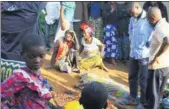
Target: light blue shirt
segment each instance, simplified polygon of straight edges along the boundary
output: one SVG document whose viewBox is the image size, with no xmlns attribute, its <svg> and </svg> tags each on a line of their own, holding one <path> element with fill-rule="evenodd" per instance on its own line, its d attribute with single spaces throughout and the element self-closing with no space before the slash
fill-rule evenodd
<svg viewBox="0 0 169 109">
<path fill-rule="evenodd" d="M 130 47 L 130 57 L 134 58 L 135 59 L 141 59 L 149 57 L 149 49 L 150 48 L 146 47 L 146 43 L 151 40 L 150 38 L 151 32 L 152 34 L 153 29 L 149 23 L 146 17 L 146 12 L 143 10 L 141 17 L 138 19 L 134 17 L 131 17 L 129 27 L 129 31 Z"/>
<path fill-rule="evenodd" d="M 61 6 L 63 6 L 65 8 L 64 13 L 65 18 L 69 21 L 72 22 L 74 18 L 74 15 L 76 6 L 75 2 L 61 2 Z"/>
</svg>

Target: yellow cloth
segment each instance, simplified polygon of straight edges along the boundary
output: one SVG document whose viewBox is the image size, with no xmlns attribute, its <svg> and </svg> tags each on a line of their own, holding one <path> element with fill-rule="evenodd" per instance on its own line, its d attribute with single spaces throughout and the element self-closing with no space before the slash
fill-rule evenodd
<svg viewBox="0 0 169 109">
<path fill-rule="evenodd" d="M 104 66 L 101 56 L 97 55 L 90 58 L 87 58 L 81 59 L 79 65 L 80 63 L 80 68 L 85 69 L 87 70 L 95 67 L 99 67 L 103 68 Z"/>
<path fill-rule="evenodd" d="M 79 105 L 81 104 L 77 101 L 72 101 L 70 102 L 64 106 L 64 109 L 84 109 L 82 105 Z"/>
</svg>

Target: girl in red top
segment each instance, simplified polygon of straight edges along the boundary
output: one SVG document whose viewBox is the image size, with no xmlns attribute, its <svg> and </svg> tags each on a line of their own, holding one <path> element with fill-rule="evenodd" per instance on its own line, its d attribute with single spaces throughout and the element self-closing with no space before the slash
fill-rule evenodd
<svg viewBox="0 0 169 109">
<path fill-rule="evenodd" d="M 79 45 L 78 40 L 74 31 L 68 30 L 65 33 L 65 37 L 58 40 L 57 41 L 55 45 L 54 49 L 53 53 L 54 52 L 52 56 L 50 65 L 46 68 L 51 68 L 55 66 L 57 66 L 58 67 L 60 71 L 68 72 L 69 73 L 73 71 L 75 71 L 79 72 L 78 65 L 78 55 Z"/>
<path fill-rule="evenodd" d="M 1 108 L 4 109 L 50 109 L 49 104 L 48 106 L 49 100 L 53 97 L 53 93 L 51 92 L 51 88 L 47 81 L 47 80 L 42 77 L 40 72 L 40 68 L 43 62 L 43 59 L 46 53 L 45 43 L 42 39 L 42 37 L 36 34 L 30 34 L 25 37 L 25 38 L 22 45 L 22 53 L 21 53 L 26 64 L 26 67 L 21 68 L 13 71 L 12 75 L 6 80 L 5 81 L 1 83 Z"/>
</svg>

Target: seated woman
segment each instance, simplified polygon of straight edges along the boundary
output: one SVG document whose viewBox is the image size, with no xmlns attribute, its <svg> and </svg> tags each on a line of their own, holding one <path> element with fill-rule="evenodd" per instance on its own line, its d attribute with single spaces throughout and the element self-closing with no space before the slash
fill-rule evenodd
<svg viewBox="0 0 169 109">
<path fill-rule="evenodd" d="M 104 56 L 104 46 L 97 38 L 93 37 L 92 36 L 93 31 L 91 27 L 87 24 L 86 23 L 82 23 L 80 27 L 83 33 L 83 37 L 81 43 L 82 47 L 81 48 L 80 55 L 81 59 L 79 65 L 80 63 L 80 68 L 83 68 L 87 70 L 91 68 L 98 67 L 99 67 L 105 70 L 106 72 L 107 70 L 104 65 L 102 59 L 103 54 Z"/>
<path fill-rule="evenodd" d="M 59 70 L 70 73 L 72 70 L 75 71 L 79 72 L 78 65 L 78 55 L 79 45 L 78 40 L 74 31 L 68 30 L 65 33 L 65 37 L 60 39 L 56 41 L 53 53 L 51 60 L 51 62 L 49 66 L 46 68 L 51 68 L 55 66 L 59 68 Z"/>
</svg>

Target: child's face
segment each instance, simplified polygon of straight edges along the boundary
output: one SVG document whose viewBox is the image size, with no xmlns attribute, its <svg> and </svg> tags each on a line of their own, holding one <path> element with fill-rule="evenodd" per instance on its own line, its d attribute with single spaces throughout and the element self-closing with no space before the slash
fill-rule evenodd
<svg viewBox="0 0 169 109">
<path fill-rule="evenodd" d="M 44 46 L 37 46 L 35 47 L 30 47 L 28 51 L 26 51 L 23 53 L 23 57 L 26 63 L 28 68 L 33 71 L 35 71 L 35 72 L 39 70 L 43 62 L 44 56 L 45 58 L 46 51 Z"/>
<path fill-rule="evenodd" d="M 71 41 L 72 40 L 72 36 L 68 33 L 66 35 L 66 39 L 67 41 Z"/>
</svg>

